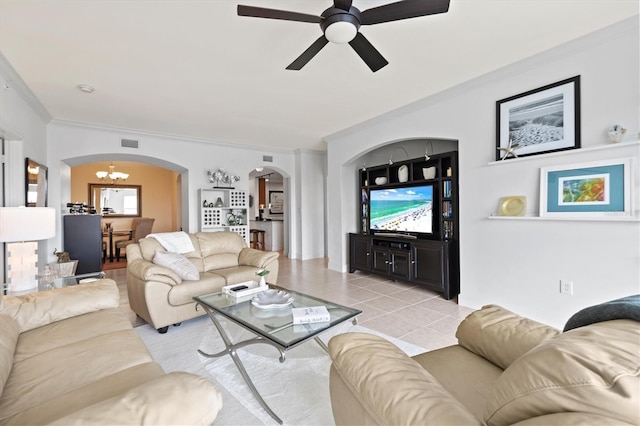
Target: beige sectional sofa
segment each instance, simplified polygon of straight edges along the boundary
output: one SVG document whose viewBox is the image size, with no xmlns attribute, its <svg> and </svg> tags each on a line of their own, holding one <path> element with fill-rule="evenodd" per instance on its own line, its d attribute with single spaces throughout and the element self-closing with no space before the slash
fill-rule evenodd
<svg viewBox="0 0 640 426">
<path fill-rule="evenodd" d="M 196 274 L 191 280 L 181 278 L 179 272 L 153 262 L 157 254 L 166 250 L 155 238 L 145 238 L 127 247 L 127 285 L 130 308 L 139 316 L 161 332 L 166 332 L 169 325 L 176 324 L 205 314 L 204 310 L 196 306 L 193 297 L 219 291 L 224 286 L 257 279 L 256 272 L 265 269 L 270 272 L 266 277 L 267 283 L 276 284 L 279 270 L 278 252 L 263 251 L 249 248 L 242 237 L 232 232 L 201 232 L 188 235 L 191 240 L 194 250 L 183 254 L 191 267 L 195 266 Z"/>
<path fill-rule="evenodd" d="M 337 425 L 521 425 L 640 425 L 640 322 L 629 319 L 605 320 L 563 332 L 517 315 L 498 306 L 491 305 L 473 313 L 462 322 L 457 331 L 459 344 L 410 357 L 389 342 L 376 336 L 359 333 L 345 333 L 332 338 L 329 343 L 332 365 L 330 372 L 330 390 L 333 413 Z"/>
<path fill-rule="evenodd" d="M 181 372 L 166 374 L 153 359 L 125 316 L 119 309 L 119 293 L 115 282 L 109 278 L 97 282 L 14 297 L 0 296 L 0 425 L 37 425 L 41 424 L 74 425 L 102 424 L 106 425 L 163 424 L 197 425 L 212 424 L 222 406 L 221 396 L 210 381 L 198 376 Z"/>
</svg>

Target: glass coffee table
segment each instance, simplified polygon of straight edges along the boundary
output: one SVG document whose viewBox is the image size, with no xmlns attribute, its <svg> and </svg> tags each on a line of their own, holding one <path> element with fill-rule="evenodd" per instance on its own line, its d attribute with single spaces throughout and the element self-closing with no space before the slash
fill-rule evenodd
<svg viewBox="0 0 640 426">
<path fill-rule="evenodd" d="M 356 325 L 356 317 L 362 311 L 297 292 L 282 288 L 271 286 L 272 289 L 284 291 L 293 297 L 293 302 L 289 305 L 270 308 L 253 304 L 251 299 L 254 295 L 238 298 L 224 292 L 215 293 L 194 297 L 197 304 L 203 307 L 219 332 L 225 345 L 225 349 L 215 354 L 211 354 L 198 350 L 201 355 L 211 358 L 216 358 L 227 354 L 231 357 L 247 385 L 257 400 L 269 415 L 281 425 L 283 421 L 271 410 L 255 387 L 238 355 L 237 350 L 245 346 L 261 343 L 268 344 L 276 348 L 280 353 L 279 361 L 284 363 L 286 351 L 313 339 L 327 352 L 327 346 L 317 337 L 322 333 L 341 323 L 351 319 Z M 316 307 L 325 305 L 330 315 L 330 321 L 319 323 L 299 325 L 294 325 L 290 308 Z M 256 337 L 233 343 L 219 321 L 218 316 L 225 318 L 253 333 Z"/>
</svg>

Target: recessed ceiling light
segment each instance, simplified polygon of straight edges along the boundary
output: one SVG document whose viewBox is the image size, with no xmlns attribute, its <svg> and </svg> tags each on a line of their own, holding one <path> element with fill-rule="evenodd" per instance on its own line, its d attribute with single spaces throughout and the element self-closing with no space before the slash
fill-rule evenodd
<svg viewBox="0 0 640 426">
<path fill-rule="evenodd" d="M 88 93 L 92 93 L 94 92 L 94 88 L 91 86 L 84 84 L 80 84 L 79 86 L 78 84 L 78 88 L 81 92 Z"/>
</svg>

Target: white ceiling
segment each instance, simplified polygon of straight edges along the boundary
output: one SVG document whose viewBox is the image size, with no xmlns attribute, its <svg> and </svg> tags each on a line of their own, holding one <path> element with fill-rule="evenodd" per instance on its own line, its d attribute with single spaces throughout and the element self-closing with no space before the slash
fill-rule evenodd
<svg viewBox="0 0 640 426">
<path fill-rule="evenodd" d="M 451 0 L 449 13 L 364 27 L 360 30 L 391 64 L 374 74 L 348 45 L 328 45 L 300 71 L 289 71 L 284 68 L 322 34 L 320 27 L 314 24 L 236 16 L 237 3 L 318 14 L 331 5 L 331 0 L 127 0 L 0 0 L 0 50 L 54 119 L 103 125 L 221 142 L 286 149 L 324 149 L 323 137 L 598 29 L 638 14 L 638 0 Z M 392 1 L 388 0 L 354 0 L 354 5 L 362 10 Z M 81 83 L 95 87 L 94 94 L 83 94 L 76 88 Z"/>
</svg>

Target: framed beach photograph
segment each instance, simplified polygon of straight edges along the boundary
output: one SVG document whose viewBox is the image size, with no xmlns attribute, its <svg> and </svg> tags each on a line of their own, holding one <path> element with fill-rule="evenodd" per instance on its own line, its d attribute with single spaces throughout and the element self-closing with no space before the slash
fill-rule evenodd
<svg viewBox="0 0 640 426">
<path fill-rule="evenodd" d="M 631 160 L 626 158 L 562 166 L 547 167 L 541 168 L 540 183 L 540 216 L 555 217 L 566 216 L 578 217 L 601 216 L 632 216 L 631 183 Z"/>
<path fill-rule="evenodd" d="M 571 78 L 507 98 L 496 102 L 496 160 L 528 156 L 563 150 L 580 148 L 580 75 Z"/>
</svg>

